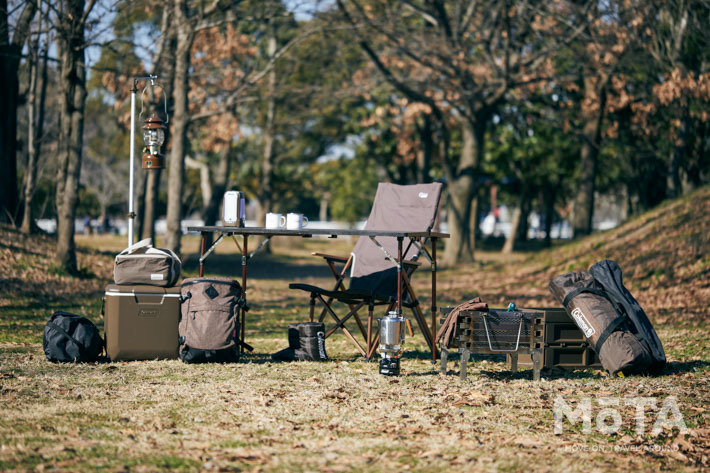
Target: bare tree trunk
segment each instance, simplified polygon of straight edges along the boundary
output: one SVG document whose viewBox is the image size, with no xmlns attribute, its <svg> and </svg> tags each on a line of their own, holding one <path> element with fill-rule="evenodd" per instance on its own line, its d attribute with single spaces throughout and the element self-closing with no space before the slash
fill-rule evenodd
<svg viewBox="0 0 710 473">
<path fill-rule="evenodd" d="M 513 252 L 514 248 L 515 240 L 516 240 L 519 226 L 521 220 L 522 210 L 519 204 L 514 210 L 512 218 L 510 233 L 506 238 L 506 240 L 502 249 L 502 254 L 509 254 Z"/>
<path fill-rule="evenodd" d="M 199 170 L 200 176 L 200 185 L 202 204 L 201 209 L 203 213 L 207 207 L 212 197 L 213 188 L 212 177 L 209 166 L 206 161 L 206 156 L 202 153 L 198 153 L 199 158 L 193 158 L 189 156 L 185 156 L 185 162 L 186 168 Z"/>
<path fill-rule="evenodd" d="M 595 184 L 597 169 L 597 160 L 599 149 L 601 145 L 601 126 L 604 115 L 606 99 L 606 84 L 608 77 L 584 77 L 584 97 L 582 107 L 582 117 L 583 121 L 582 140 L 580 154 L 580 173 L 574 205 L 573 220 L 572 224 L 575 237 L 591 234 L 593 217 Z"/>
<path fill-rule="evenodd" d="M 169 156 L 168 175 L 168 190 L 166 247 L 179 254 L 181 241 L 181 227 L 184 178 L 184 159 L 186 151 L 187 129 L 189 121 L 188 100 L 188 78 L 191 48 L 194 38 L 194 32 L 187 16 L 187 5 L 186 0 L 176 0 L 173 9 L 177 42 L 175 68 L 173 87 L 173 97 L 174 109 L 171 130 L 172 148 Z"/>
<path fill-rule="evenodd" d="M 275 126 L 276 100 L 275 94 L 276 82 L 276 76 L 275 67 L 268 73 L 268 98 L 266 120 L 264 130 L 264 150 L 262 155 L 261 170 L 261 186 L 259 196 L 259 202 L 257 218 L 257 224 L 261 226 L 265 223 L 265 213 L 270 210 L 273 202 L 273 183 Z M 272 33 L 269 38 L 268 47 L 268 54 L 270 58 L 276 53 L 276 39 L 272 29 Z"/>
<path fill-rule="evenodd" d="M 266 213 L 270 210 L 273 204 L 274 145 L 275 139 L 276 90 L 276 72 L 274 66 L 268 74 L 268 87 L 267 91 L 268 97 L 266 120 L 264 128 L 264 148 L 261 163 L 261 178 L 257 210 L 257 225 L 264 226 Z M 276 52 L 276 39 L 273 27 L 271 27 L 268 42 L 268 50 L 269 60 L 273 57 Z"/>
<path fill-rule="evenodd" d="M 528 220 L 530 215 L 531 209 L 531 197 L 529 191 L 525 187 L 521 196 L 520 207 L 521 212 L 519 225 L 517 231 L 517 241 L 522 242 L 527 241 L 527 237 L 529 228 Z"/>
<path fill-rule="evenodd" d="M 210 198 L 203 212 L 203 219 L 206 225 L 215 225 L 217 221 L 220 217 L 219 214 L 223 196 L 226 190 L 229 181 L 230 165 L 230 147 L 228 146 L 220 152 L 217 166 L 210 181 L 212 186 Z M 207 244 L 211 245 L 212 239 L 212 235 L 208 233 Z"/>
<path fill-rule="evenodd" d="M 543 196 L 545 208 L 545 227 L 544 225 L 545 236 L 544 245 L 548 248 L 551 244 L 551 232 L 554 216 L 554 204 L 556 199 L 557 187 L 551 184 L 543 193 Z"/>
<path fill-rule="evenodd" d="M 320 201 L 319 212 L 319 219 L 322 223 L 328 221 L 328 212 L 329 202 L 331 198 L 331 192 L 325 192 L 321 197 Z"/>
<path fill-rule="evenodd" d="M 667 185 L 668 190 L 667 195 L 670 198 L 680 197 L 683 193 L 682 183 L 680 169 L 687 150 L 687 139 L 689 116 L 689 108 L 687 104 L 683 107 L 683 114 L 681 120 L 681 127 L 679 131 L 679 138 L 674 145 L 671 153 L 671 157 L 668 174 Z"/>
<path fill-rule="evenodd" d="M 430 114 L 425 114 L 423 117 L 423 123 L 419 129 L 419 133 L 421 138 L 421 148 L 417 155 L 417 166 L 416 173 L 417 183 L 426 183 L 431 182 L 430 172 L 433 152 L 434 152 L 434 146 L 432 120 Z"/>
<path fill-rule="evenodd" d="M 169 101 L 172 96 L 172 88 L 174 80 L 174 61 L 169 60 L 174 56 L 175 43 L 171 28 L 172 7 L 166 2 L 163 8 L 160 35 L 161 40 L 153 56 L 154 74 L 160 77 L 160 82 L 163 89 L 162 93 L 158 95 L 156 100 L 154 87 L 150 87 L 150 97 L 152 104 L 153 112 L 161 116 L 164 112 L 163 105 L 171 107 L 171 104 L 162 104 L 162 100 Z M 143 200 L 143 211 L 140 235 L 141 239 L 150 238 L 155 242 L 155 221 L 158 217 L 157 212 L 160 182 L 163 173 L 161 169 L 147 171 L 147 178 Z M 163 150 L 167 149 L 171 137 L 169 128 L 167 128 Z M 168 116 L 163 119 L 168 120 Z"/>
<path fill-rule="evenodd" d="M 476 188 L 475 177 L 482 148 L 483 133 L 485 129 L 485 123 L 475 122 L 474 124 L 466 119 L 463 123 L 463 148 L 456 174 L 449 179 L 448 222 L 450 238 L 446 240 L 444 255 L 441 262 L 446 265 L 452 265 L 459 262 L 474 261 L 475 240 L 475 217 L 472 213 L 475 205 Z"/>
<path fill-rule="evenodd" d="M 48 49 L 45 45 L 42 52 L 42 63 L 39 62 L 39 54 L 36 55 L 37 60 L 33 69 L 28 102 L 28 157 L 24 183 L 23 206 L 24 210 L 21 231 L 27 234 L 31 233 L 35 227 L 32 205 L 36 184 L 37 172 L 41 146 L 40 140 L 44 130 L 45 106 L 48 79 L 47 74 Z M 37 95 L 37 89 L 39 89 L 39 99 Z"/>
<path fill-rule="evenodd" d="M 34 159 L 36 155 L 35 151 L 37 146 L 36 137 L 37 88 L 39 72 L 39 60 L 36 39 L 29 42 L 27 63 L 29 71 L 29 85 L 27 91 L 27 156 L 25 173 L 21 192 L 23 205 L 28 199 L 28 191 L 34 184 L 36 173 L 36 165 Z M 24 206 L 22 209 L 22 223 L 20 227 L 21 232 L 29 234 L 31 230 L 31 208 Z"/>
<path fill-rule="evenodd" d="M 216 169 L 213 173 L 211 181 L 212 185 L 211 197 L 204 212 L 205 225 L 215 225 L 219 217 L 219 211 L 223 196 L 227 188 L 230 170 L 230 148 L 227 147 L 219 153 L 219 158 Z"/>
<path fill-rule="evenodd" d="M 8 14 L 8 0 L 0 0 L 0 154 L 0 221 L 7 221 L 14 222 L 18 208 L 17 161 L 17 115 L 19 87 L 18 71 L 24 45 L 29 34 L 31 23 L 36 11 L 36 0 L 31 0 L 26 2 L 16 24 L 12 38 L 10 36 L 10 28 Z"/>
<path fill-rule="evenodd" d="M 143 172 L 144 173 L 138 173 L 137 178 L 138 182 L 140 183 L 137 187 L 138 191 L 138 195 L 136 196 L 137 206 L 136 217 L 138 224 L 137 235 L 143 238 L 144 230 L 144 218 L 146 205 L 146 201 L 147 173 Z"/>
<path fill-rule="evenodd" d="M 523 220 L 527 218 L 527 213 L 526 208 L 529 202 L 528 191 L 525 185 L 523 185 L 521 191 L 518 203 L 513 213 L 510 232 L 505 241 L 502 251 L 503 254 L 509 254 L 513 252 L 516 241 L 519 239 Z"/>
<path fill-rule="evenodd" d="M 63 269 L 70 273 L 76 273 L 78 269 L 76 257 L 74 234 L 74 225 L 80 177 L 83 141 L 84 107 L 86 97 L 84 51 L 86 44 L 84 38 L 84 23 L 88 12 L 84 13 L 84 0 L 67 0 L 64 4 L 60 19 L 59 41 L 60 73 L 60 110 L 59 169 L 57 187 L 57 260 Z"/>
<path fill-rule="evenodd" d="M 158 198 L 158 194 L 160 183 L 160 178 L 162 173 L 162 169 L 146 170 L 147 175 L 146 180 L 144 212 L 143 213 L 141 239 L 150 238 L 155 242 L 155 227 L 154 223 L 156 218 L 156 210 Z"/>
</svg>

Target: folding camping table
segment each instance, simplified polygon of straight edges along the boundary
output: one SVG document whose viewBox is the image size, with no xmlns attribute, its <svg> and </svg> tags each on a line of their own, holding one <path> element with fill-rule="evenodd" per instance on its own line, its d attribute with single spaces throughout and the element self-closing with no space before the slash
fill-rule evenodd
<svg viewBox="0 0 710 473">
<path fill-rule="evenodd" d="M 297 230 L 281 229 L 270 229 L 259 227 L 241 227 L 203 226 L 201 227 L 188 227 L 188 231 L 201 234 L 200 266 L 199 273 L 200 277 L 204 276 L 204 263 L 207 258 L 225 237 L 232 237 L 242 254 L 241 269 L 242 279 L 241 283 L 245 303 L 247 298 L 247 270 L 248 262 L 273 236 L 296 236 L 304 238 L 309 238 L 315 236 L 326 236 L 332 239 L 342 236 L 362 236 L 369 237 L 383 252 L 383 256 L 390 261 L 397 269 L 397 294 L 396 307 L 399 315 L 402 311 L 402 290 L 403 274 L 405 278 L 405 285 L 409 283 L 402 271 L 403 241 L 407 238 L 422 249 L 422 252 L 431 265 L 431 293 L 432 297 L 431 318 L 432 327 L 430 333 L 422 329 L 424 336 L 432 351 L 432 361 L 436 362 L 437 357 L 435 341 L 437 309 L 436 304 L 436 242 L 442 238 L 448 238 L 449 234 L 431 231 L 417 232 L 341 229 L 324 229 L 306 228 Z M 397 239 L 398 245 L 397 255 L 392 255 L 376 241 L 378 237 L 393 237 Z M 253 252 L 248 253 L 248 239 L 251 235 L 266 237 Z M 246 303 L 241 310 L 241 340 L 245 342 Z M 206 248 L 206 238 L 208 233 L 219 233 L 218 237 L 210 248 Z M 431 242 L 431 251 L 427 250 L 424 240 Z M 242 244 L 235 238 L 236 234 L 242 236 Z"/>
</svg>

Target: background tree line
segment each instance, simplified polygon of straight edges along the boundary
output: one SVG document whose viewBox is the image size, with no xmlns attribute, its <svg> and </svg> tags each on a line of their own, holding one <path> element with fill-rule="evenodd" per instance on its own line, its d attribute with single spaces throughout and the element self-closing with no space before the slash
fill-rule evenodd
<svg viewBox="0 0 710 473">
<path fill-rule="evenodd" d="M 256 204 L 259 223 L 267 211 L 300 209 L 309 215 L 354 221 L 366 216 L 378 180 L 406 183 L 446 181 L 445 209 L 451 234 L 444 256 L 447 263 L 473 260 L 479 219 L 491 205 L 488 188 L 499 187 L 498 200 L 515 209 L 507 251 L 526 235 L 527 215 L 534 210 L 543 215 L 548 240 L 552 222 L 566 217 L 578 236 L 592 231 L 595 193 L 623 193 L 633 214 L 707 183 L 710 157 L 710 2 L 702 0 L 647 1 L 341 0 L 332 1 L 144 0 L 113 2 L 106 0 L 0 0 L 0 218 L 32 233 L 36 217 L 57 217 L 58 262 L 68 271 L 77 271 L 74 243 L 74 220 L 79 215 L 124 217 L 126 212 L 131 85 L 135 75 L 158 74 L 160 87 L 139 87 L 146 102 L 142 117 L 154 112 L 162 116 L 164 96 L 170 121 L 166 143 L 167 167 L 163 172 L 137 170 L 137 237 L 154 236 L 156 218 L 166 215 L 168 247 L 180 251 L 181 219 L 196 212 L 209 225 L 218 221 L 222 192 L 233 187 L 245 191 Z M 86 66 L 89 47 L 97 58 Z"/>
</svg>

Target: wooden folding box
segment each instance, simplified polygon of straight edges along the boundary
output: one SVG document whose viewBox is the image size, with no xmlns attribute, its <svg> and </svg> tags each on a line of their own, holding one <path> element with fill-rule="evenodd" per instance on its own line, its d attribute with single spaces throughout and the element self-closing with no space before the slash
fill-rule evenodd
<svg viewBox="0 0 710 473">
<path fill-rule="evenodd" d="M 542 366 L 549 369 L 554 368 L 570 369 L 601 368 L 601 363 L 597 355 L 589 344 L 581 331 L 563 308 L 523 308 L 522 311 L 533 313 L 538 319 L 536 325 L 542 329 L 538 337 L 541 341 L 542 357 Z M 533 366 L 532 360 L 529 355 L 521 354 L 517 362 L 519 366 Z M 508 361 L 512 362 L 511 357 L 507 356 Z"/>
</svg>

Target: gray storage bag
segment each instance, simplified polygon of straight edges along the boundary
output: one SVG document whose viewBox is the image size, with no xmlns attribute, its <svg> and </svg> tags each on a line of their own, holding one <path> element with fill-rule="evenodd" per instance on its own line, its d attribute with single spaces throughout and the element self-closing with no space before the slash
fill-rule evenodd
<svg viewBox="0 0 710 473">
<path fill-rule="evenodd" d="M 644 311 L 623 284 L 621 270 L 614 261 L 604 260 L 593 265 L 589 271 L 571 272 L 556 277 L 549 283 L 549 288 L 554 297 L 560 302 L 582 332 L 599 357 L 604 368 L 611 374 L 655 374 L 661 372 L 667 361 L 660 341 Z"/>
<path fill-rule="evenodd" d="M 116 256 L 114 267 L 114 280 L 117 285 L 149 285 L 161 287 L 173 287 L 180 277 L 181 267 L 181 261 L 173 251 L 167 249 L 153 248 L 152 240 L 148 238 L 140 241 L 124 250 Z"/>
</svg>

